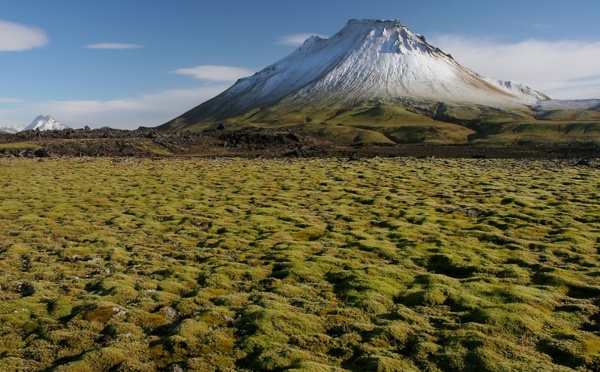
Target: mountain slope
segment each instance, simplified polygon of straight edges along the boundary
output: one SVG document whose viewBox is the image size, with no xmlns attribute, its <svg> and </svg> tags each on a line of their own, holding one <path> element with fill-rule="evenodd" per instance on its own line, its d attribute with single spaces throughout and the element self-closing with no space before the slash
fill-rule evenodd
<svg viewBox="0 0 600 372">
<path fill-rule="evenodd" d="M 67 125 L 61 123 L 50 116 L 40 115 L 34 119 L 31 124 L 30 124 L 21 131 L 37 130 L 44 131 L 55 130 L 70 129 Z"/>
<path fill-rule="evenodd" d="M 521 84 L 485 78 L 461 66 L 450 56 L 426 42 L 423 36 L 414 34 L 398 21 L 364 20 L 351 20 L 341 31 L 327 40 L 314 35 L 288 56 L 250 77 L 238 80 L 230 89 L 158 128 L 174 130 L 182 129 L 193 130 L 220 122 L 241 123 L 289 124 L 307 122 L 324 122 L 351 108 L 364 107 L 364 112 L 379 105 L 409 108 L 426 121 L 433 117 L 438 103 L 470 105 L 506 110 L 523 110 L 548 97 Z"/>
</svg>

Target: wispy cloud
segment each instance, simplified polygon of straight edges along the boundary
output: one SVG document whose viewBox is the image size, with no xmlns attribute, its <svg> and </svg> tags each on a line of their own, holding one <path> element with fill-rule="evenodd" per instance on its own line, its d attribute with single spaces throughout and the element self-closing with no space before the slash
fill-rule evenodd
<svg viewBox="0 0 600 372">
<path fill-rule="evenodd" d="M 0 20 L 0 51 L 22 51 L 44 46 L 49 42 L 48 38 L 46 34 L 43 30 L 7 21 Z"/>
<path fill-rule="evenodd" d="M 130 49 L 134 49 L 143 48 L 143 46 L 138 44 L 120 43 L 99 43 L 97 44 L 93 44 L 84 46 L 84 48 L 93 49 L 110 49 L 117 50 Z"/>
<path fill-rule="evenodd" d="M 483 39 L 454 35 L 431 37 L 431 43 L 452 54 L 459 63 L 483 75 L 495 78 L 518 81 L 557 99 L 573 99 L 600 98 L 600 63 L 600 42 L 590 42 L 566 40 L 558 41 L 528 40 L 515 43 L 505 43 L 490 39 Z"/>
<path fill-rule="evenodd" d="M 104 101 L 96 100 L 51 101 L 38 103 L 28 102 L 23 107 L 15 108 L 0 108 L 0 121 L 1 125 L 22 126 L 28 125 L 36 115 L 43 114 L 51 115 L 58 120 L 74 128 L 80 128 L 86 125 L 95 128 L 106 126 L 123 129 L 135 129 L 141 126 L 153 127 L 164 123 L 178 116 L 184 112 L 213 97 L 227 88 L 230 84 L 218 84 L 213 86 L 193 89 L 180 89 L 163 91 L 132 97 Z"/>
<path fill-rule="evenodd" d="M 0 97 L 0 103 L 21 103 L 25 102 L 23 99 L 6 97 Z"/>
<path fill-rule="evenodd" d="M 206 65 L 201 65 L 189 68 L 181 68 L 170 72 L 190 76 L 196 79 L 217 82 L 233 82 L 240 78 L 251 75 L 255 72 L 246 68 L 228 66 Z"/>
<path fill-rule="evenodd" d="M 547 24 L 539 23 L 534 23 L 518 22 L 517 25 L 522 27 L 538 29 L 546 29 L 551 28 L 551 25 Z"/>
<path fill-rule="evenodd" d="M 314 35 L 318 36 L 322 38 L 327 38 L 328 36 L 318 34 L 310 33 L 297 33 L 299 34 L 294 34 L 282 36 L 277 39 L 276 44 L 290 46 L 299 46 L 303 44 L 308 38 Z"/>
</svg>

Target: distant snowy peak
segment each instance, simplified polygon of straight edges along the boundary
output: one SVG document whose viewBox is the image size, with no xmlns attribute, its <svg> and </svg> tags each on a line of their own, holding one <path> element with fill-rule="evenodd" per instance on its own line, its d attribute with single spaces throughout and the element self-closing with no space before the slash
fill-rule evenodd
<svg viewBox="0 0 600 372">
<path fill-rule="evenodd" d="M 47 115 L 41 115 L 34 119 L 31 124 L 24 128 L 22 131 L 36 130 L 45 131 L 68 129 L 70 128 L 66 125 L 61 123 L 52 117 Z"/>
<path fill-rule="evenodd" d="M 22 129 L 11 126 L 0 126 L 0 132 L 5 132 L 14 134 L 15 133 L 19 132 Z"/>
</svg>

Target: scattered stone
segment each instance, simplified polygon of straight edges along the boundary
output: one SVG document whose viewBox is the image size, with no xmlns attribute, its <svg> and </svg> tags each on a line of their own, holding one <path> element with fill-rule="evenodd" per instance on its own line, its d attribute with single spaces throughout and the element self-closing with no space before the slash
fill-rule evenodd
<svg viewBox="0 0 600 372">
<path fill-rule="evenodd" d="M 112 309 L 114 311 L 115 315 L 119 317 L 125 315 L 125 311 L 120 308 L 117 306 L 113 306 Z"/>
<path fill-rule="evenodd" d="M 171 307 L 165 307 L 161 309 L 162 313 L 166 316 L 172 318 L 176 316 L 177 314 L 176 310 Z"/>
<path fill-rule="evenodd" d="M 42 148 L 35 150 L 33 154 L 36 157 L 49 157 L 50 155 L 50 154 L 45 148 Z"/>
<path fill-rule="evenodd" d="M 587 167 L 591 166 L 591 162 L 588 160 L 584 159 L 580 159 L 575 165 L 576 166 L 587 166 Z"/>
<path fill-rule="evenodd" d="M 360 160 L 360 159 L 359 155 L 355 152 L 351 154 L 348 159 L 351 161 L 356 161 Z"/>
<path fill-rule="evenodd" d="M 179 365 L 177 364 L 175 364 L 171 366 L 169 370 L 171 372 L 184 372 L 183 368 Z"/>
</svg>

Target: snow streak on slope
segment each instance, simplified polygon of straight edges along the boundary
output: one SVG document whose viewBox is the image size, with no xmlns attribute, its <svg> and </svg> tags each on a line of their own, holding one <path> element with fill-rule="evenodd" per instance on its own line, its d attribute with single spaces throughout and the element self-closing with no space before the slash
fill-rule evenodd
<svg viewBox="0 0 600 372">
<path fill-rule="evenodd" d="M 354 105 L 361 102 L 369 102 L 397 104 L 408 99 L 476 104 L 494 107 L 522 107 L 531 105 L 548 98 L 526 86 L 512 82 L 499 81 L 483 77 L 461 66 L 449 55 L 427 43 L 423 36 L 414 34 L 398 21 L 366 20 L 351 20 L 341 31 L 327 40 L 314 35 L 291 54 L 252 76 L 240 80 L 232 87 L 218 96 L 189 112 L 188 120 L 195 122 L 208 118 L 229 117 L 276 106 L 287 111 L 305 107 L 313 109 L 329 106 Z"/>
<path fill-rule="evenodd" d="M 47 131 L 52 130 L 56 130 L 69 129 L 69 127 L 59 122 L 50 116 L 45 116 L 41 115 L 34 119 L 32 123 L 23 129 L 22 131 L 34 130 Z"/>
</svg>

